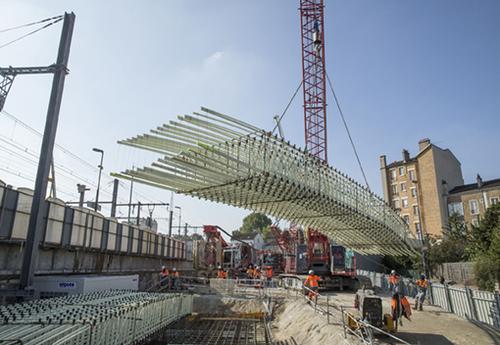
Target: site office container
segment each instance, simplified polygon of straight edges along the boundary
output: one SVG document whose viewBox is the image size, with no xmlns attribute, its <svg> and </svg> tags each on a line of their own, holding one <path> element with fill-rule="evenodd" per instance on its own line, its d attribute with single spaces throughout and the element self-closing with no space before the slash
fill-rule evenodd
<svg viewBox="0 0 500 345">
<path fill-rule="evenodd" d="M 44 241 L 43 244 L 46 245 L 50 245 L 61 246 L 63 237 L 64 226 L 66 210 L 66 203 L 60 199 L 54 198 L 49 197 L 46 202 L 48 208 L 47 221 L 45 229 Z"/>
</svg>

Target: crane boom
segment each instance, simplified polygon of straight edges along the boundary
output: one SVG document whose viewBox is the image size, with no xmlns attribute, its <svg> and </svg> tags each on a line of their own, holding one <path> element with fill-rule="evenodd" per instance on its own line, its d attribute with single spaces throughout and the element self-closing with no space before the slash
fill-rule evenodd
<svg viewBox="0 0 500 345">
<path fill-rule="evenodd" d="M 307 152 L 327 163 L 327 158 L 326 113 L 326 96 L 324 42 L 322 35 L 324 31 L 323 20 L 323 0 L 301 0 L 301 4 L 302 50 L 304 113 L 305 137 Z"/>
</svg>

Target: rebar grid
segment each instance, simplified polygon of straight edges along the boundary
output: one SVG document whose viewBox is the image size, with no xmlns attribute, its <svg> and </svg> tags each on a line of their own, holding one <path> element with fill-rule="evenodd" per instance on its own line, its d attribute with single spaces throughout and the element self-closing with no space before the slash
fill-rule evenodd
<svg viewBox="0 0 500 345">
<path fill-rule="evenodd" d="M 241 314 L 229 314 L 199 315 L 189 322 L 188 326 L 177 332 L 167 332 L 168 339 L 163 338 L 169 344 L 192 344 L 223 345 L 227 344 L 236 345 L 245 345 L 249 344 L 260 345 L 272 344 L 266 326 L 264 313 L 243 313 Z"/>
<path fill-rule="evenodd" d="M 202 107 L 205 113 L 179 117 L 180 122 L 173 121 L 152 131 L 153 135 L 146 134 L 118 142 L 121 144 L 158 153 L 162 156 L 149 167 L 139 168 L 112 175 L 161 188 L 262 213 L 312 228 L 332 238 L 349 249 L 368 254 L 387 254 L 406 255 L 415 253 L 413 247 L 420 245 L 402 218 L 386 203 L 367 189 L 317 158 L 265 131 L 230 117 Z"/>
<path fill-rule="evenodd" d="M 61 344 L 132 344 L 145 339 L 151 335 L 167 327 L 171 323 L 192 312 L 193 296 L 184 294 L 164 294 L 142 293 L 134 291 L 107 291 L 68 296 L 0 307 L 0 342 L 4 339 L 15 339 L 25 344 Z"/>
</svg>

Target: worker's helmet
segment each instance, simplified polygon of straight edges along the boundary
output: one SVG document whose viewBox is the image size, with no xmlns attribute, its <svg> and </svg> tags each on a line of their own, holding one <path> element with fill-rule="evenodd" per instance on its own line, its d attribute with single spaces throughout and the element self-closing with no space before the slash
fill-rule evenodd
<svg viewBox="0 0 500 345">
<path fill-rule="evenodd" d="M 309 275 L 314 275 L 314 271 L 312 270 L 310 270 L 309 273 Z"/>
<path fill-rule="evenodd" d="M 176 271 L 176 268 L 173 268 L 173 271 Z"/>
<path fill-rule="evenodd" d="M 220 266 L 217 268 L 220 270 L 223 268 Z"/>
<path fill-rule="evenodd" d="M 162 269 L 165 269 L 165 266 L 162 266 Z"/>
<path fill-rule="evenodd" d="M 393 269 L 391 272 L 392 275 L 395 275 L 396 273 L 395 269 L 394 271 Z"/>
</svg>

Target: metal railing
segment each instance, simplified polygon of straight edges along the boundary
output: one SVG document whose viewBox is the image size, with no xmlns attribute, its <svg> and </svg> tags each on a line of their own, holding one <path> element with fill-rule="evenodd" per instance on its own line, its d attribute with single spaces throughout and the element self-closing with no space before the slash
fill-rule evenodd
<svg viewBox="0 0 500 345">
<path fill-rule="evenodd" d="M 482 322 L 494 327 L 500 328 L 500 298 L 498 290 L 493 293 L 472 289 L 467 286 L 463 287 L 454 287 L 447 284 L 440 284 L 429 282 L 430 287 L 427 293 L 426 299 L 432 304 L 440 307 L 451 313 L 468 318 L 472 320 Z M 364 275 L 370 278 L 373 286 L 377 286 L 386 289 L 390 288 L 389 280 L 390 276 L 386 274 L 379 273 L 361 270 L 358 270 L 358 274 Z M 399 289 L 404 295 L 414 297 L 418 291 L 413 283 L 408 279 L 404 278 L 400 280 Z"/>
</svg>

